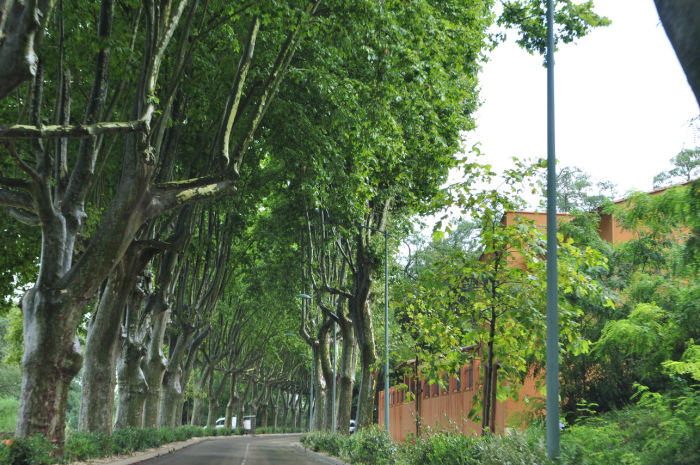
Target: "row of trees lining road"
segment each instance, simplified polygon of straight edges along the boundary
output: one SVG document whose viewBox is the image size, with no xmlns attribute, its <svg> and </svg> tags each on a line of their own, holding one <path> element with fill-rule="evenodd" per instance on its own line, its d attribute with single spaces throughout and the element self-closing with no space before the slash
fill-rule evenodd
<svg viewBox="0 0 700 465">
<path fill-rule="evenodd" d="M 66 405 L 72 379 L 83 369 L 79 428 L 110 433 L 114 385 L 121 395 L 116 414 L 118 425 L 148 426 L 178 423 L 183 387 L 191 380 L 213 395 L 225 389 L 211 375 L 212 366 L 233 381 L 245 378 L 254 406 L 266 405 L 272 388 L 283 382 L 272 374 L 287 363 L 266 352 L 256 360 L 230 353 L 245 354 L 274 339 L 268 313 L 290 299 L 274 299 L 270 289 L 314 288 L 317 304 L 346 305 L 359 346 L 362 373 L 359 423 L 369 424 L 376 385 L 371 283 L 378 261 L 373 235 L 355 224 L 386 230 L 390 222 L 405 230 L 409 215 L 429 210 L 460 146 L 460 133 L 473 127 L 479 64 L 491 45 L 492 2 L 360 2 L 316 1 L 229 3 L 213 0 L 152 3 L 104 0 L 99 3 L 5 2 L 0 6 L 0 31 L 6 37 L 0 45 L 0 137 L 5 155 L 0 165 L 0 202 L 8 216 L 23 225 L 5 230 L 22 249 L 22 267 L 4 275 L 5 281 L 34 282 L 21 299 L 23 330 L 22 381 L 16 436 L 47 435 L 61 449 L 65 436 Z M 524 47 L 542 52 L 540 1 L 508 2 L 502 21 L 520 30 Z M 592 4 L 574 5 L 559 1 L 560 41 L 569 42 L 608 22 L 591 12 Z M 309 222 L 324 217 L 338 226 L 337 251 L 312 252 L 312 231 L 324 226 Z M 252 224 L 274 211 L 272 222 L 287 223 L 295 232 L 263 246 Z M 333 286 L 320 280 L 318 260 L 340 252 L 344 275 Z M 286 268 L 286 284 L 255 272 L 264 258 Z M 292 263 L 288 248 L 305 249 L 304 262 Z M 259 326 L 255 332 L 239 322 L 250 311 Z M 325 318 L 340 321 L 343 310 L 320 309 Z M 300 403 L 299 387 L 290 398 Z M 294 204 L 284 211 L 284 199 Z"/>
</svg>

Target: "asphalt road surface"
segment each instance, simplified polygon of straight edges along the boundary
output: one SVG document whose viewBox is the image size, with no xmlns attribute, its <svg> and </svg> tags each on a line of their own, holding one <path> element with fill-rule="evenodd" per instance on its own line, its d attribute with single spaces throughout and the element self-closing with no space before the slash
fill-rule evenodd
<svg viewBox="0 0 700 465">
<path fill-rule="evenodd" d="M 206 441 L 167 455 L 141 462 L 145 465 L 266 465 L 270 464 L 293 465 L 319 464 L 324 462 L 311 454 L 292 445 L 298 443 L 300 435 L 284 434 L 286 435 L 264 435 L 253 437 L 242 436 Z"/>
</svg>

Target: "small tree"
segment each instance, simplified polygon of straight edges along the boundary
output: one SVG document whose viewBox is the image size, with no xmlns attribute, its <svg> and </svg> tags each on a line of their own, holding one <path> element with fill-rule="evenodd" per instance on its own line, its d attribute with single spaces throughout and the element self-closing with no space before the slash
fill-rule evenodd
<svg viewBox="0 0 700 465">
<path fill-rule="evenodd" d="M 532 173 L 532 168 L 521 165 L 505 175 L 506 193 L 494 189 L 471 194 L 461 186 L 456 191 L 456 201 L 478 226 L 481 255 L 477 260 L 466 250 L 457 250 L 448 257 L 425 269 L 416 282 L 399 294 L 407 296 L 398 305 L 402 313 L 410 317 L 417 358 L 422 362 L 422 375 L 443 384 L 441 373 L 453 373 L 472 356 L 481 361 L 483 385 L 480 389 L 479 405 L 474 405 L 468 416 L 483 421 L 483 432 L 495 432 L 495 400 L 509 397 L 517 400 L 520 394 L 518 386 L 534 365 L 545 359 L 545 347 L 542 343 L 546 328 L 546 278 L 544 233 L 533 221 L 517 216 L 506 216 L 506 212 L 517 210 L 523 206 L 517 195 L 521 181 Z M 589 268 L 605 266 L 600 254 L 589 247 L 583 250 L 575 247 L 573 240 L 559 236 L 559 281 L 560 291 L 559 310 L 560 332 L 564 339 L 562 350 L 577 352 L 588 350 L 588 343 L 577 331 L 577 318 L 581 313 L 565 296 L 572 295 L 596 296 L 600 293 L 597 284 L 585 274 Z M 482 179 L 492 184 L 494 174 L 482 169 Z M 473 352 L 463 353 L 462 346 L 476 346 Z"/>
</svg>

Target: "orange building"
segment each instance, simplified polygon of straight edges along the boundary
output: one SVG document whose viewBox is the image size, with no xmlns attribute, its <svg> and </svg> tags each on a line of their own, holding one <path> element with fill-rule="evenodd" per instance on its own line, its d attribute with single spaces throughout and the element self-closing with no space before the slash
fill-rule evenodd
<svg viewBox="0 0 700 465">
<path fill-rule="evenodd" d="M 453 430 L 457 429 L 466 434 L 479 434 L 481 426 L 468 418 L 468 414 L 474 404 L 474 398 L 479 387 L 482 383 L 478 360 L 474 360 L 471 364 L 463 365 L 455 375 L 445 375 L 445 384 L 449 389 L 444 389 L 435 382 L 431 387 L 425 379 L 418 379 L 422 384 L 422 396 L 420 404 L 420 415 L 422 428 Z M 411 433 L 416 434 L 416 399 L 409 400 L 408 392 L 394 387 L 389 390 L 390 400 L 389 417 L 391 438 L 396 441 L 404 441 Z M 520 401 L 507 400 L 497 402 L 495 420 L 496 431 L 503 433 L 510 420 L 527 408 L 526 398 L 531 399 L 542 397 L 537 391 L 534 377 L 528 377 L 521 389 Z M 384 427 L 384 390 L 379 395 L 379 426 Z M 405 376 L 404 382 L 414 396 L 418 389 L 412 378 Z"/>
<path fill-rule="evenodd" d="M 418 379 L 422 386 L 422 395 L 419 413 L 423 427 L 437 428 L 451 430 L 456 428 L 466 434 L 479 434 L 482 426 L 466 418 L 474 404 L 474 400 L 478 387 L 482 383 L 478 359 L 472 363 L 462 366 L 456 375 L 445 376 L 445 384 L 449 389 L 441 389 L 437 383 L 430 386 L 425 379 Z M 389 389 L 390 403 L 389 411 L 390 433 L 394 441 L 402 441 L 416 431 L 416 402 L 408 396 L 406 391 L 395 387 Z M 532 400 L 544 397 L 537 391 L 535 378 L 529 375 L 521 388 L 519 401 L 510 400 L 496 402 L 495 431 L 503 433 L 510 424 L 525 410 L 530 408 Z M 635 237 L 634 232 L 624 229 L 611 214 L 604 214 L 599 211 L 600 219 L 597 232 L 601 238 L 610 243 L 617 243 L 629 241 Z M 506 226 L 518 216 L 534 221 L 537 226 L 546 229 L 546 213 L 516 211 L 506 213 L 501 220 Z M 384 426 L 384 390 L 379 393 L 378 412 L 378 424 Z M 414 395 L 418 391 L 412 379 L 406 376 L 404 383 Z M 558 221 L 566 220 L 572 217 L 567 213 L 558 213 Z M 626 197 L 612 203 L 623 206 L 629 201 Z M 650 191 L 648 195 L 657 195 L 669 188 Z M 515 257 L 513 266 L 522 266 Z M 539 380 L 544 381 L 544 373 L 541 373 Z M 400 365 L 413 364 L 413 360 Z"/>
</svg>

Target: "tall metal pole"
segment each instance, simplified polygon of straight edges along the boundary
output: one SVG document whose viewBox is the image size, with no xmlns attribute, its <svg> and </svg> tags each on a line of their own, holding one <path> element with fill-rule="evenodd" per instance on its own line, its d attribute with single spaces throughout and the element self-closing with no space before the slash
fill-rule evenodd
<svg viewBox="0 0 700 465">
<path fill-rule="evenodd" d="M 332 432 L 336 432 L 336 384 L 337 350 L 337 323 L 334 323 L 334 336 L 333 340 L 334 346 L 333 353 L 334 351 L 333 360 L 333 383 L 332 390 L 333 388 L 332 405 L 333 412 L 332 415 Z"/>
<path fill-rule="evenodd" d="M 385 242 L 385 397 L 384 395 L 385 404 L 384 408 L 385 412 L 385 425 L 387 433 L 390 433 L 389 414 L 389 348 L 388 317 L 388 302 L 389 304 L 388 295 L 388 233 L 384 230 Z"/>
<path fill-rule="evenodd" d="M 558 308 L 557 240 L 557 215 L 555 139 L 554 100 L 554 39 L 553 0 L 547 0 L 547 53 L 546 57 L 547 67 L 547 242 L 547 289 L 546 374 L 547 393 L 546 406 L 546 425 L 547 439 L 546 444 L 548 456 L 552 459 L 558 457 L 560 448 L 559 413 L 559 359 Z"/>
</svg>

